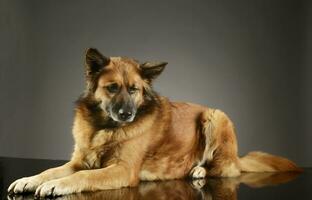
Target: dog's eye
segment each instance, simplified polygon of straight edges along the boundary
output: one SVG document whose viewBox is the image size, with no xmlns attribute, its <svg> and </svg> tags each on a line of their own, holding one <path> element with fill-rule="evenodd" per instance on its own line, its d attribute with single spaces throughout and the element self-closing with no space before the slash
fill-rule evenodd
<svg viewBox="0 0 312 200">
<path fill-rule="evenodd" d="M 136 86 L 131 86 L 131 88 L 130 86 L 128 90 L 130 94 L 133 94 L 139 90 Z"/>
<path fill-rule="evenodd" d="M 106 89 L 111 93 L 117 93 L 119 91 L 119 87 L 118 84 L 114 83 L 113 84 L 106 86 Z"/>
</svg>

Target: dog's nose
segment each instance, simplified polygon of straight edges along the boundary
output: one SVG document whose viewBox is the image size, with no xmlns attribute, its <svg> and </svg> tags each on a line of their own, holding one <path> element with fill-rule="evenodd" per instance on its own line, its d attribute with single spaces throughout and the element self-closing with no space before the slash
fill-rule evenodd
<svg viewBox="0 0 312 200">
<path fill-rule="evenodd" d="M 132 112 L 130 111 L 125 111 L 124 109 L 120 109 L 118 112 L 118 115 L 121 120 L 125 121 L 129 119 L 132 115 Z"/>
</svg>

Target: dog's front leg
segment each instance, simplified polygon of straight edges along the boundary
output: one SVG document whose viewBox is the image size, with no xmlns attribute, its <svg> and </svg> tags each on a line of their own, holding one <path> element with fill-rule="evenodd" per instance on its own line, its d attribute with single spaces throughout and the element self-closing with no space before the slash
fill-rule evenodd
<svg viewBox="0 0 312 200">
<path fill-rule="evenodd" d="M 91 191 L 122 188 L 120 187 L 134 186 L 138 184 L 139 180 L 137 176 L 130 169 L 127 165 L 123 164 L 114 164 L 104 168 L 100 169 L 86 170 L 80 171 L 76 173 L 66 177 L 49 181 L 39 186 L 35 192 L 35 196 L 45 197 L 46 196 L 57 196 L 74 193 L 85 191 Z"/>
<path fill-rule="evenodd" d="M 8 191 L 10 193 L 14 193 L 31 192 L 35 191 L 38 186 L 43 183 L 50 180 L 60 178 L 74 173 L 78 170 L 79 166 L 80 165 L 76 164 L 72 161 L 71 161 L 61 166 L 49 169 L 39 174 L 33 176 L 21 178 L 15 181 L 9 186 Z"/>
</svg>

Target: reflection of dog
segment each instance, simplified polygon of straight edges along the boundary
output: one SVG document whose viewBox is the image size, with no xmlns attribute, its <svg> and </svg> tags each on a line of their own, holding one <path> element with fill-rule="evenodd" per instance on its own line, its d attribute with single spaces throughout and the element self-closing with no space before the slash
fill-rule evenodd
<svg viewBox="0 0 312 200">
<path fill-rule="evenodd" d="M 197 199 L 208 200 L 237 200 L 237 189 L 241 183 L 245 184 L 251 187 L 263 187 L 285 183 L 294 179 L 297 177 L 298 173 L 285 172 L 283 173 L 244 173 L 242 176 L 233 178 L 223 178 L 201 179 L 195 179 L 191 181 L 187 180 L 175 180 L 151 182 L 143 182 L 138 185 L 138 187 L 126 188 L 115 190 L 106 190 L 97 192 L 79 193 L 55 198 L 58 200 L 134 200 L 138 199 L 143 200 L 151 200 L 149 199 L 158 200 L 170 199 L 191 200 Z M 8 200 L 33 200 L 33 195 L 24 196 L 20 195 L 16 195 L 12 196 L 8 196 Z"/>
<path fill-rule="evenodd" d="M 68 194 L 78 192 L 111 189 L 137 185 L 140 180 L 158 180 L 182 178 L 189 175 L 195 178 L 201 178 L 207 176 L 216 176 L 229 177 L 238 176 L 243 171 L 255 172 L 290 171 L 300 170 L 294 163 L 286 159 L 259 152 L 253 152 L 242 158 L 237 157 L 237 145 L 233 125 L 229 118 L 222 111 L 188 103 L 177 103 L 171 102 L 166 98 L 158 96 L 152 89 L 152 82 L 163 70 L 167 63 L 152 63 L 148 62 L 141 64 L 132 59 L 117 57 L 106 58 L 95 49 L 89 49 L 86 54 L 86 75 L 87 85 L 86 92 L 77 102 L 73 131 L 75 142 L 75 148 L 71 161 L 61 167 L 50 169 L 37 175 L 20 179 L 11 184 L 8 191 L 17 193 L 27 191 L 36 191 L 36 195 L 43 196 Z"/>
</svg>

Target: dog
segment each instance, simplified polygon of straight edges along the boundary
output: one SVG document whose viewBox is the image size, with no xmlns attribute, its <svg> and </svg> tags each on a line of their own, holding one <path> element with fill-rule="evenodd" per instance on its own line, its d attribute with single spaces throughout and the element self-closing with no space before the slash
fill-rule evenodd
<svg viewBox="0 0 312 200">
<path fill-rule="evenodd" d="M 86 90 L 76 103 L 73 130 L 75 145 L 71 160 L 62 166 L 50 169 L 36 175 L 19 179 L 12 183 L 8 189 L 9 193 L 35 192 L 35 196 L 43 197 L 48 196 L 57 196 L 86 191 L 92 191 L 114 189 L 137 186 L 140 181 L 147 181 L 177 179 L 188 177 L 194 178 L 217 177 L 238 177 L 244 172 L 264 172 L 303 171 L 295 163 L 285 158 L 261 152 L 252 152 L 241 158 L 237 155 L 237 142 L 233 124 L 227 115 L 219 109 L 214 109 L 192 103 L 172 102 L 165 97 L 159 96 L 152 88 L 153 81 L 163 72 L 167 62 L 149 62 L 141 63 L 131 58 L 119 57 L 105 57 L 97 49 L 91 48 L 86 51 L 85 63 Z"/>
</svg>

